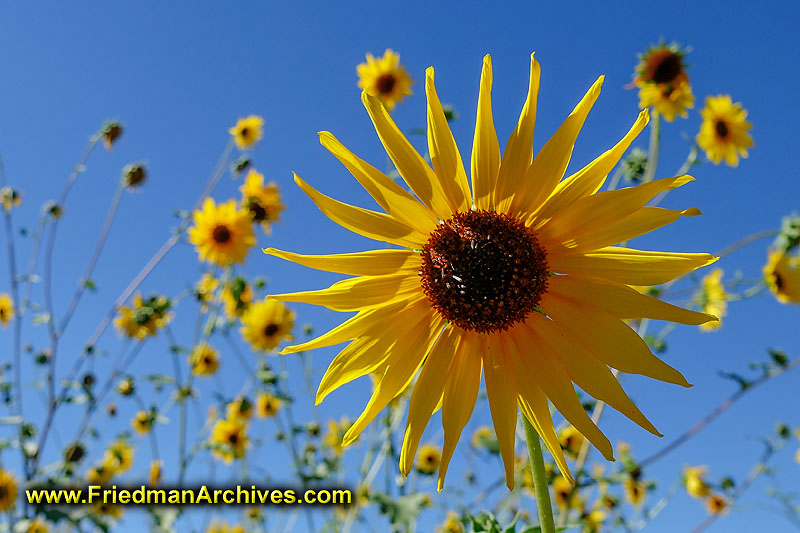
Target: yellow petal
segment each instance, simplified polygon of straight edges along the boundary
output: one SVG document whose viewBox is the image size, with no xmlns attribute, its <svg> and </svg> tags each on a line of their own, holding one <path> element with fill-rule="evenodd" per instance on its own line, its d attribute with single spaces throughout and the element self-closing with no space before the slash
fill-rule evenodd
<svg viewBox="0 0 800 533">
<path fill-rule="evenodd" d="M 582 169 L 559 183 L 552 195 L 536 214 L 536 226 L 540 226 L 544 222 L 569 205 L 580 198 L 594 194 L 601 188 L 607 175 L 617 164 L 635 138 L 639 135 L 649 121 L 649 114 L 646 108 L 640 114 L 628 133 L 612 148 L 604 153 Z"/>
<path fill-rule="evenodd" d="M 607 191 L 579 199 L 557 214 L 541 227 L 539 234 L 545 242 L 561 242 L 587 235 L 609 226 L 634 213 L 660 192 L 676 188 L 695 180 L 690 175 L 657 180 L 632 187 L 611 191 Z"/>
<path fill-rule="evenodd" d="M 427 123 L 428 144 L 431 160 L 435 171 L 439 178 L 453 212 L 465 212 L 471 210 L 472 200 L 468 181 L 460 154 L 448 124 L 434 85 L 434 71 L 432 66 L 426 70 L 426 93 L 428 102 Z"/>
<path fill-rule="evenodd" d="M 420 248 L 427 240 L 427 236 L 387 215 L 342 203 L 320 193 L 295 174 L 295 181 L 312 200 L 325 215 L 338 224 L 360 235 L 376 240 L 388 242 L 410 248 Z"/>
<path fill-rule="evenodd" d="M 396 125 L 378 98 L 370 96 L 366 93 L 362 93 L 362 101 L 370 116 L 380 139 L 387 153 L 400 174 L 411 189 L 424 204 L 432 209 L 436 216 L 442 219 L 447 219 L 453 214 L 441 184 L 433 170 L 408 141 Z"/>
<path fill-rule="evenodd" d="M 560 413 L 603 454 L 606 459 L 610 461 L 614 460 L 611 443 L 588 416 L 579 399 L 569 376 L 556 355 L 552 351 L 526 323 L 517 328 L 519 332 L 514 336 L 519 354 L 519 360 L 523 363 L 519 373 L 535 380 Z"/>
<path fill-rule="evenodd" d="M 514 377 L 516 372 L 513 361 L 506 346 L 507 342 L 505 334 L 490 337 L 487 345 L 487 349 L 483 354 L 484 379 L 493 423 L 505 469 L 507 488 L 512 491 L 514 487 L 514 460 L 515 438 L 517 415 L 517 389 Z"/>
<path fill-rule="evenodd" d="M 418 276 L 402 273 L 385 276 L 365 276 L 346 279 L 335 283 L 327 289 L 272 295 L 270 297 L 280 301 L 297 302 L 324 306 L 336 311 L 357 311 L 371 307 L 387 305 L 398 301 L 411 299 L 415 294 L 422 294 Z"/>
<path fill-rule="evenodd" d="M 403 301 L 382 307 L 372 308 L 364 310 L 317 338 L 301 344 L 287 347 L 282 350 L 281 354 L 291 354 L 323 347 L 332 346 L 362 336 L 377 324 L 385 328 L 384 321 L 388 318 L 396 319 L 399 312 L 410 305 L 419 301 L 420 296 L 417 300 Z"/>
<path fill-rule="evenodd" d="M 379 323 L 379 328 L 371 327 L 370 335 L 361 336 L 352 342 L 336 356 L 329 366 L 320 383 L 316 396 L 316 404 L 320 404 L 325 397 L 340 386 L 386 366 L 391 355 L 400 352 L 405 344 L 404 336 L 428 329 L 434 314 L 419 303 L 396 314 L 394 318 Z M 388 327 L 392 328 L 392 335 L 386 335 Z M 396 319 L 398 324 L 390 326 Z"/>
<path fill-rule="evenodd" d="M 518 121 L 518 125 L 510 137 L 507 144 L 500 164 L 495 195 L 495 203 L 499 212 L 507 212 L 512 202 L 513 196 L 519 188 L 526 172 L 530 166 L 533 158 L 533 140 L 541 69 L 539 64 L 531 53 L 531 58 L 529 87 L 526 100 Z"/>
<path fill-rule="evenodd" d="M 433 212 L 415 198 L 393 180 L 349 151 L 331 132 L 319 132 L 320 143 L 331 152 L 350 172 L 376 201 L 389 215 L 408 226 L 426 234 L 434 230 L 439 222 Z"/>
<path fill-rule="evenodd" d="M 342 445 L 346 446 L 353 442 L 380 411 L 409 385 L 428 352 L 441 331 L 442 323 L 437 314 L 426 324 L 421 324 L 411 334 L 396 338 L 398 343 L 392 348 L 387 361 L 388 365 L 383 376 L 376 386 L 372 396 L 363 412 L 346 433 L 342 440 Z"/>
<path fill-rule="evenodd" d="M 564 122 L 535 157 L 523 179 L 519 194 L 515 195 L 511 206 L 510 211 L 516 214 L 523 215 L 535 212 L 551 194 L 563 176 L 569 162 L 575 141 L 590 110 L 599 95 L 604 77 L 602 75 L 593 85 Z"/>
<path fill-rule="evenodd" d="M 500 162 L 500 152 L 492 114 L 491 92 L 493 80 L 491 57 L 487 54 L 484 59 L 480 85 L 476 124 L 472 150 L 471 167 L 473 199 L 477 209 L 491 210 L 493 206 L 493 194 Z"/>
<path fill-rule="evenodd" d="M 459 344 L 460 337 L 452 327 L 446 327 L 430 352 L 423 366 L 417 381 L 413 389 L 409 405 L 405 433 L 400 458 L 400 469 L 404 476 L 408 475 L 411 470 L 421 437 L 432 414 L 437 408 L 443 396 L 444 386 L 450 371 L 451 364 Z"/>
<path fill-rule="evenodd" d="M 561 244 L 570 249 L 570 253 L 592 250 L 624 242 L 672 223 L 682 216 L 691 217 L 702 214 L 697 208 L 691 208 L 684 210 L 673 210 L 654 207 L 642 207 L 633 213 L 617 221 L 605 226 L 601 226 L 594 230 L 587 228 L 572 235 Z"/>
<path fill-rule="evenodd" d="M 327 255 L 304 255 L 278 250 L 274 248 L 263 249 L 264 253 L 314 269 L 355 276 L 376 276 L 394 274 L 402 270 L 417 270 L 421 260 L 420 254 L 409 250 L 391 250 L 387 249 L 345 254 Z"/>
<path fill-rule="evenodd" d="M 454 359 L 445 386 L 442 411 L 442 423 L 444 430 L 444 444 L 440 463 L 437 490 L 441 492 L 448 467 L 457 443 L 463 430 L 470 418 L 474 408 L 480 386 L 481 368 L 481 355 L 485 349 L 485 341 L 484 336 L 476 335 L 470 335 L 461 341 Z"/>
<path fill-rule="evenodd" d="M 601 309 L 588 304 L 577 304 L 549 293 L 542 298 L 541 307 L 550 316 L 557 327 L 565 332 L 569 337 L 604 363 L 623 372 L 642 375 L 666 382 L 687 387 L 691 386 L 679 372 L 652 354 L 649 347 L 639 335 L 620 319 Z"/>
<path fill-rule="evenodd" d="M 520 384 L 520 395 L 518 399 L 519 407 L 523 414 L 531 423 L 553 457 L 563 477 L 574 485 L 574 480 L 571 474 L 558 438 L 555 432 L 546 397 L 539 387 L 531 380 L 527 380 Z"/>
<path fill-rule="evenodd" d="M 588 394 L 601 401 L 605 402 L 648 431 L 658 436 L 662 436 L 649 420 L 645 417 L 627 395 L 616 378 L 605 364 L 596 359 L 593 355 L 574 342 L 550 320 L 540 315 L 536 314 L 530 318 L 529 322 L 544 342 L 548 344 L 554 353 L 561 356 L 560 360 L 573 382 Z"/>
<path fill-rule="evenodd" d="M 688 272 L 715 262 L 717 258 L 705 253 L 679 253 L 647 251 L 621 247 L 608 247 L 583 254 L 561 255 L 554 253 L 548 256 L 548 264 L 551 271 L 561 273 L 590 275 L 630 285 L 645 286 L 665 283 Z"/>
<path fill-rule="evenodd" d="M 592 279 L 578 276 L 551 276 L 548 280 L 548 290 L 554 294 L 571 300 L 576 303 L 584 302 L 602 308 L 620 318 L 648 318 L 668 321 L 691 325 L 698 325 L 718 319 L 712 315 L 689 310 L 678 307 L 641 293 L 626 285 L 596 278 Z"/>
</svg>

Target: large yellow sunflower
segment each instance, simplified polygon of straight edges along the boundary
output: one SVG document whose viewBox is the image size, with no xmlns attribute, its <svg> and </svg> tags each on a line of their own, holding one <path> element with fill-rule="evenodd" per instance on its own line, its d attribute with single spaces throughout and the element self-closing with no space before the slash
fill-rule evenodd
<svg viewBox="0 0 800 533">
<path fill-rule="evenodd" d="M 692 182 L 691 176 L 673 177 L 611 192 L 598 192 L 607 175 L 649 120 L 644 110 L 622 140 L 581 170 L 562 181 L 578 133 L 600 90 L 601 76 L 534 159 L 532 145 L 541 67 L 531 55 L 530 86 L 518 123 L 501 155 L 491 111 L 492 64 L 488 54 L 484 59 L 471 164 L 471 186 L 435 89 L 433 68 L 427 70 L 428 142 L 432 169 L 405 138 L 378 99 L 362 93 L 362 99 L 388 155 L 416 197 L 346 149 L 331 133 L 323 132 L 320 139 L 384 209 L 385 213 L 350 206 L 321 194 L 296 176 L 295 181 L 330 219 L 363 236 L 403 247 L 339 255 L 302 255 L 271 249 L 265 252 L 313 268 L 354 276 L 323 290 L 272 296 L 278 300 L 308 303 L 357 314 L 321 337 L 284 350 L 285 354 L 353 341 L 334 358 L 319 387 L 317 403 L 342 384 L 377 371 L 382 376 L 365 409 L 343 438 L 344 446 L 352 442 L 388 403 L 404 390 L 420 372 L 412 392 L 400 463 L 401 471 L 407 476 L 429 417 L 441 406 L 445 437 L 439 474 L 440 490 L 457 442 L 474 409 L 482 371 L 509 488 L 514 484 L 515 431 L 518 407 L 536 429 L 566 476 L 570 476 L 548 408 L 548 401 L 608 459 L 613 459 L 612 445 L 586 414 L 572 384 L 615 408 L 652 433 L 659 434 L 619 386 L 609 367 L 689 387 L 682 374 L 660 360 L 623 320 L 646 317 L 695 325 L 714 320 L 713 316 L 682 309 L 635 291 L 630 285 L 661 284 L 714 261 L 712 255 L 647 251 L 611 246 L 699 212 L 695 209 L 673 210 L 645 206 L 656 194 Z"/>
<path fill-rule="evenodd" d="M 800 249 L 793 256 L 788 252 L 784 252 L 780 250 L 770 249 L 767 263 L 763 268 L 764 278 L 769 289 L 781 303 L 800 303 Z"/>
<path fill-rule="evenodd" d="M 412 81 L 408 73 L 400 63 L 400 55 L 388 48 L 382 57 L 376 58 L 370 53 L 366 54 L 366 63 L 362 63 L 357 66 L 357 73 L 359 77 L 358 87 L 372 96 L 379 98 L 386 108 L 391 110 L 408 95 L 412 94 L 411 87 Z"/>
<path fill-rule="evenodd" d="M 747 120 L 747 112 L 739 102 L 733 103 L 730 95 L 707 96 L 704 108 L 701 113 L 704 121 L 696 138 L 699 145 L 714 164 L 718 164 L 724 159 L 727 165 L 734 167 L 738 165 L 739 157 L 745 158 L 749 155 L 747 149 L 753 146 L 753 140 L 749 133 L 752 126 Z"/>
<path fill-rule="evenodd" d="M 217 206 L 212 198 L 207 198 L 202 207 L 193 214 L 194 224 L 188 231 L 189 242 L 194 244 L 201 260 L 223 266 L 244 262 L 246 256 L 250 249 L 255 243 L 255 238 L 250 219 L 249 211 L 239 208 L 236 202 L 232 200 Z"/>
</svg>

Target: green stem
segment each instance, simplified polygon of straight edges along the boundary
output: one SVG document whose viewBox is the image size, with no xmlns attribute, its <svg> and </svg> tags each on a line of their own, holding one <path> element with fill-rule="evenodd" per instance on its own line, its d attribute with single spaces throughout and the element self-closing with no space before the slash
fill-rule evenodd
<svg viewBox="0 0 800 533">
<path fill-rule="evenodd" d="M 540 439 L 535 430 L 524 415 L 523 420 L 535 492 L 540 524 L 541 533 L 555 533 L 555 527 L 552 508 L 550 498 L 548 482 L 543 459 Z"/>
<path fill-rule="evenodd" d="M 648 183 L 654 179 L 659 158 L 660 136 L 660 124 L 661 126 L 660 114 L 653 108 L 651 115 L 650 128 L 650 140 L 647 158 L 647 164 L 644 175 L 642 179 L 642 183 Z"/>
</svg>

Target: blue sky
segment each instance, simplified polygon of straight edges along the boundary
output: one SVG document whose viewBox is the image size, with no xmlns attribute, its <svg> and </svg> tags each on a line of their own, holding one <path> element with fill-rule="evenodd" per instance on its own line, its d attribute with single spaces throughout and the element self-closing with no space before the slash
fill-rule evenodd
<svg viewBox="0 0 800 533">
<path fill-rule="evenodd" d="M 82 271 L 123 164 L 141 159 L 151 174 L 144 191 L 125 198 L 95 278 L 100 291 L 85 298 L 62 346 L 63 373 L 113 299 L 168 235 L 175 209 L 190 209 L 227 141 L 227 130 L 237 117 L 253 113 L 266 117 L 265 138 L 253 154 L 257 168 L 280 185 L 288 209 L 270 239 L 260 235 L 259 244 L 308 253 L 366 250 L 373 244 L 330 223 L 290 180 L 293 170 L 323 192 L 368 207 L 368 197 L 338 163 L 318 144 L 316 131 L 329 130 L 363 158 L 382 168 L 385 156 L 360 102 L 354 69 L 366 53 L 395 48 L 416 82 L 413 96 L 395 110 L 395 118 L 404 130 L 425 125 L 424 68 L 435 65 L 438 93 L 461 114 L 452 129 L 464 155 L 470 150 L 482 55 L 493 54 L 495 123 L 503 145 L 515 122 L 526 92 L 528 56 L 534 50 L 543 68 L 535 145 L 538 150 L 598 75 L 606 74 L 604 89 L 577 143 L 570 169 L 578 168 L 625 134 L 637 113 L 636 91 L 626 90 L 638 52 L 662 38 L 692 46 L 688 61 L 698 108 L 707 94 L 729 93 L 749 110 L 756 146 L 737 169 L 707 164 L 693 170 L 698 181 L 669 195 L 666 207 L 699 206 L 705 216 L 681 221 L 640 243 L 668 250 L 716 251 L 750 233 L 779 226 L 780 217 L 798 209 L 798 169 L 794 158 L 800 114 L 792 96 L 796 93 L 797 3 L 784 2 L 768 10 L 758 3 L 721 6 L 691 2 L 617 4 L 616 10 L 596 4 L 536 6 L 532 3 L 416 2 L 358 5 L 243 2 L 85 4 L 53 3 L 5 3 L 0 10 L 0 147 L 9 182 L 24 191 L 23 221 L 32 226 L 42 202 L 55 196 L 91 134 L 105 119 L 118 118 L 125 124 L 125 135 L 112 152 L 98 151 L 70 197 L 56 249 L 55 299 L 62 312 Z M 682 432 L 735 389 L 716 375 L 717 369 L 744 371 L 749 361 L 765 359 L 765 347 L 781 348 L 798 357 L 800 311 L 765 296 L 732 304 L 723 330 L 708 335 L 682 325 L 669 339 L 668 359 L 696 386 L 688 391 L 631 376 L 625 387 L 668 439 Z M 792 393 L 798 376 L 788 375 L 749 395 L 708 430 L 648 472 L 667 488 L 685 463 L 709 464 L 713 477 L 729 474 L 742 478 L 761 451 L 757 436 L 770 433 L 778 420 L 800 426 Z M 253 252 L 245 271 L 268 277 L 272 293 L 324 286 L 335 278 Z M 778 531 L 789 530 L 789 523 L 766 511 L 765 481 L 755 484 L 737 512 L 711 531 L 747 531 L 756 525 Z M 143 285 L 144 292 L 176 290 L 175 279 L 192 282 L 201 272 L 191 247 L 181 244 Z M 672 175 L 687 154 L 682 135 L 694 136 L 700 123 L 696 108 L 687 119 L 665 125 L 659 178 Z M 681 495 L 648 527 L 648 531 L 686 530 L 703 519 L 702 508 Z M 641 457 L 660 447 L 659 441 L 611 413 L 601 424 L 613 441 L 628 441 Z M 359 382 L 334 393 L 322 408 L 324 418 L 346 414 L 355 419 L 366 401 L 369 384 Z M 720 262 L 729 277 L 739 269 L 746 280 L 759 276 L 767 242 L 761 242 Z M 298 321 L 324 331 L 342 319 L 340 314 L 297 305 Z M 784 488 L 796 488 L 796 468 L 787 449 L 779 458 Z M 137 372 L 157 365 L 164 351 L 163 339 L 144 350 Z M 244 376 L 233 360 L 222 373 L 228 394 L 236 390 Z M 238 183 L 225 178 L 214 195 L 219 200 L 238 195 Z M 317 380 L 335 352 L 331 349 L 313 352 Z M 479 467 L 481 479 L 492 481 L 501 469 L 493 462 Z M 26 328 L 27 340 L 44 345 L 44 329 Z M 490 420 L 486 407 L 477 411 L 467 431 Z M 424 516 L 423 530 L 442 518 L 440 510 Z M 454 487 L 465 471 L 462 464 L 449 473 Z M 118 342 L 110 330 L 102 341 L 111 350 Z M 1 346 L 10 346 L 10 330 L 0 331 Z M 146 463 L 146 442 L 142 442 L 141 469 Z M 0 292 L 7 289 L 7 276 L 1 276 Z M 275 476 L 281 480 L 282 465 L 275 463 Z M 175 330 L 192 323 L 178 318 Z M 440 438 L 434 421 L 430 436 Z M 309 411 L 305 396 L 298 409 Z"/>
</svg>

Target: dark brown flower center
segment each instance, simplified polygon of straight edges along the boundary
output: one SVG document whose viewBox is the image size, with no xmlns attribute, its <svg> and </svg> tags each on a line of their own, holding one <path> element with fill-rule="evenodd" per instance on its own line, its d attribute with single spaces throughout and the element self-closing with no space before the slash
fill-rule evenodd
<svg viewBox="0 0 800 533">
<path fill-rule="evenodd" d="M 383 74 L 376 80 L 375 84 L 378 91 L 379 92 L 384 95 L 391 93 L 396 83 L 396 78 L 394 74 Z"/>
<path fill-rule="evenodd" d="M 718 136 L 723 139 L 727 137 L 729 133 L 729 129 L 726 123 L 722 120 L 718 120 L 715 125 L 715 129 Z"/>
<path fill-rule="evenodd" d="M 232 433 L 231 435 L 230 433 L 229 440 L 228 438 L 230 444 L 234 445 L 239 441 L 238 436 L 236 433 Z"/>
<path fill-rule="evenodd" d="M 656 83 L 669 83 L 675 80 L 681 73 L 683 69 L 680 55 L 670 52 L 668 52 L 655 66 L 652 75 L 652 81 Z"/>
<path fill-rule="evenodd" d="M 270 337 L 271 337 L 277 333 L 279 329 L 277 325 L 273 324 L 269 324 L 264 328 L 264 332 L 265 336 Z"/>
<path fill-rule="evenodd" d="M 262 206 L 256 198 L 250 198 L 248 205 L 250 214 L 252 220 L 259 223 L 264 221 L 267 219 L 268 213 L 267 209 Z"/>
<path fill-rule="evenodd" d="M 777 289 L 780 290 L 783 288 L 784 284 L 782 277 L 776 270 L 774 273 L 773 271 L 774 282 Z"/>
<path fill-rule="evenodd" d="M 228 227 L 224 225 L 217 225 L 213 230 L 212 234 L 213 240 L 219 244 L 224 244 L 228 242 L 231 238 L 231 233 Z"/>
<path fill-rule="evenodd" d="M 536 308 L 547 287 L 548 269 L 545 252 L 538 242 L 535 233 L 517 219 L 503 214 L 480 210 L 458 214 L 440 224 L 423 247 L 421 275 L 423 289 L 433 306 L 442 317 L 463 329 L 487 333 L 502 331 L 523 320 Z"/>
<path fill-rule="evenodd" d="M 250 133 L 250 131 L 248 127 L 242 127 L 240 130 L 240 135 L 243 139 L 247 139 Z"/>
</svg>

